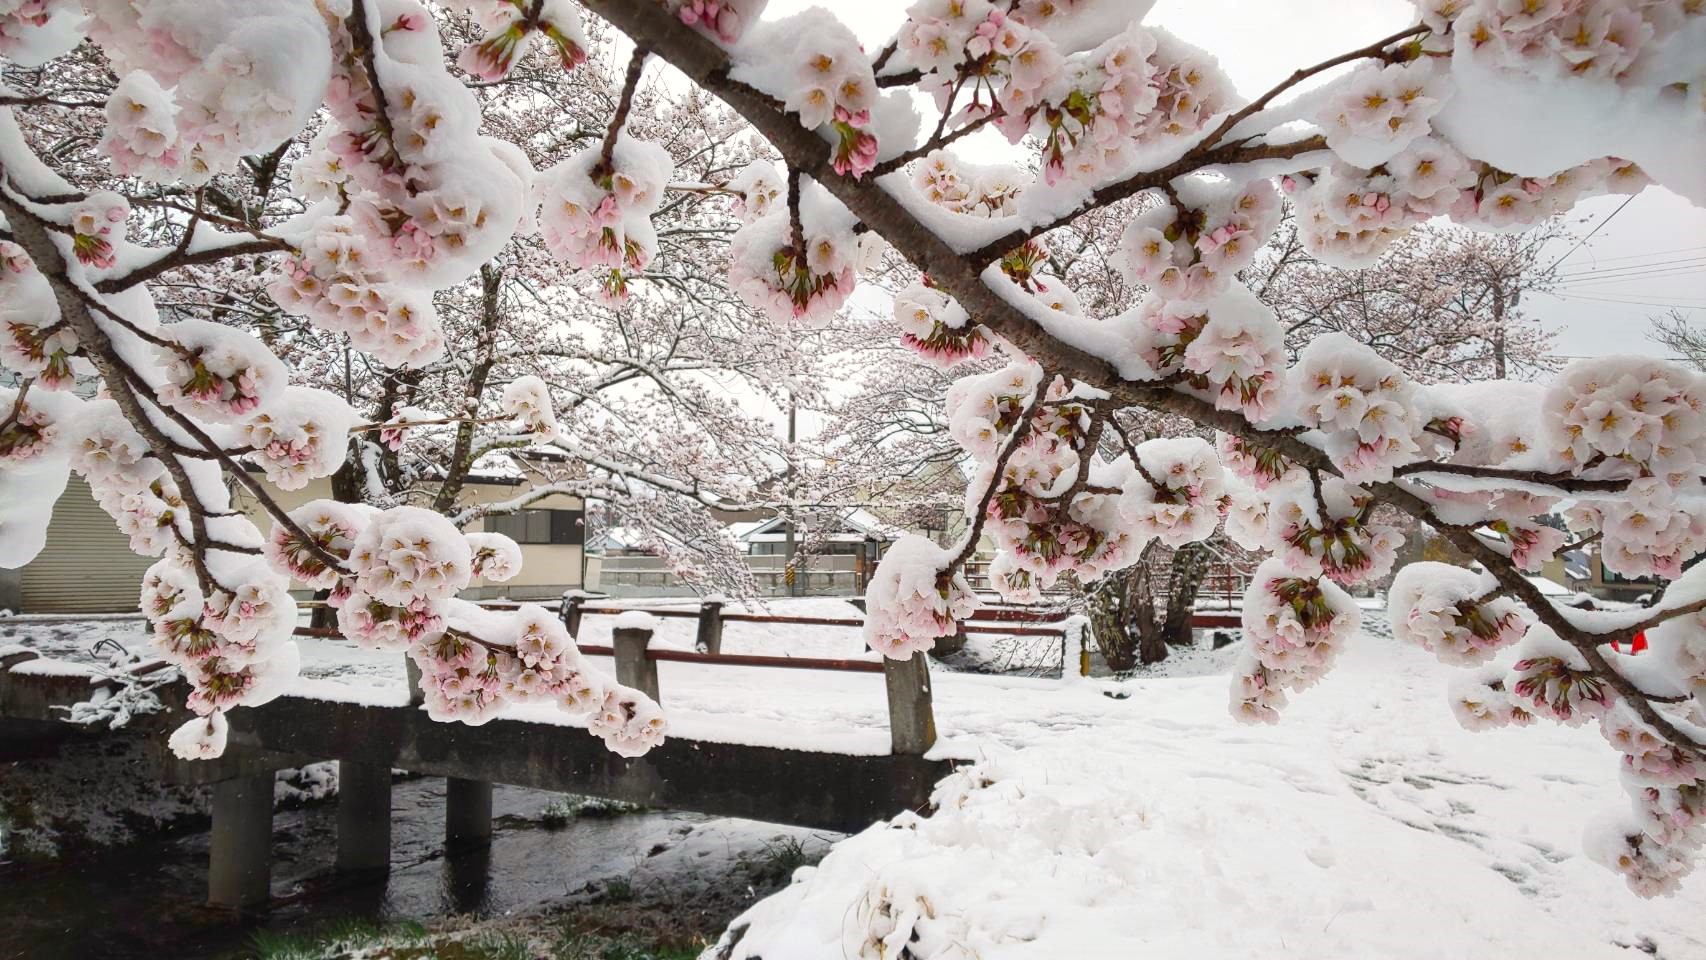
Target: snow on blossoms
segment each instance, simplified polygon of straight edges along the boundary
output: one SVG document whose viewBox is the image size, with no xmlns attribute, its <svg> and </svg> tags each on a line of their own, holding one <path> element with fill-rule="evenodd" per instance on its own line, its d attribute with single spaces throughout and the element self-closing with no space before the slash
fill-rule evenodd
<svg viewBox="0 0 1706 960">
<path fill-rule="evenodd" d="M 1095 49 L 1066 58 L 1064 66 L 1047 82 L 1033 107 L 997 119 L 997 124 L 1014 143 L 1029 133 L 1043 142 L 1044 179 L 1051 184 L 1061 179 L 1091 180 L 1126 167 L 1140 146 L 1158 139 L 1192 134 L 1231 104 L 1236 92 L 1212 56 L 1162 31 L 1133 24 Z"/>
<path fill-rule="evenodd" d="M 1044 91 L 1053 81 L 1065 61 L 1045 32 L 1028 25 L 1026 13 L 984 0 L 921 0 L 907 9 L 908 18 L 896 38 L 900 57 L 926 74 L 920 88 L 934 97 L 939 111 L 952 111 L 948 122 L 955 123 L 990 115 L 1022 117 L 1038 104 Z"/>
<path fill-rule="evenodd" d="M 1374 521 L 1375 499 L 1367 490 L 1336 477 L 1323 477 L 1318 488 L 1308 479 L 1270 487 L 1266 492 L 1271 501 L 1269 542 L 1282 550 L 1287 566 L 1299 574 L 1322 574 L 1339 583 L 1350 585 L 1382 577 L 1392 568 L 1402 537 L 1394 527 Z"/>
<path fill-rule="evenodd" d="M 1133 523 L 1136 535 L 1145 540 L 1157 539 L 1171 548 L 1208 538 L 1219 524 L 1224 485 L 1223 469 L 1212 446 L 1202 439 L 1188 438 L 1157 438 L 1138 444 L 1131 478 L 1127 481 L 1119 503 L 1120 512 Z"/>
<path fill-rule="evenodd" d="M 555 436 L 558 428 L 548 387 L 542 379 L 531 374 L 516 378 L 504 387 L 501 403 L 504 412 L 515 419 L 517 429 L 521 432 L 534 434 L 544 441 Z"/>
<path fill-rule="evenodd" d="M 350 430 L 360 420 L 354 410 L 340 398 L 326 391 L 308 387 L 289 386 L 285 388 L 242 426 L 248 444 L 253 450 L 249 458 L 261 465 L 269 482 L 285 490 L 302 489 L 312 480 L 333 474 L 343 465 Z"/>
<path fill-rule="evenodd" d="M 1153 293 L 1115 322 L 1131 330 L 1131 349 L 1136 363 L 1130 364 L 1155 379 L 1182 373 L 1186 387 L 1223 409 L 1241 411 L 1253 420 L 1265 420 L 1275 412 L 1285 381 L 1284 334 L 1272 310 L 1241 285 L 1233 285 L 1200 300 L 1168 299 Z"/>
<path fill-rule="evenodd" d="M 72 354 L 77 350 L 78 342 L 68 323 L 62 322 L 51 285 L 19 247 L 7 241 L 0 241 L 0 365 L 20 375 L 33 377 L 38 388 L 57 390 L 71 386 L 74 374 Z"/>
<path fill-rule="evenodd" d="M 166 326 L 161 333 L 167 344 L 156 348 L 156 355 L 165 373 L 165 382 L 160 389 L 161 400 L 183 412 L 210 423 L 237 423 L 250 419 L 263 404 L 273 399 L 285 385 L 287 375 L 283 362 L 260 340 L 246 332 L 209 321 L 188 318 Z"/>
<path fill-rule="evenodd" d="M 1444 663 L 1467 666 L 1484 663 L 1501 649 L 1519 640 L 1526 628 L 1514 601 L 1496 595 L 1498 585 L 1490 576 L 1447 564 L 1419 560 L 1403 567 L 1395 577 L 1388 593 L 1389 614 L 1395 637 L 1412 642 L 1435 654 Z"/>
<path fill-rule="evenodd" d="M 894 316 L 901 330 L 903 344 L 940 367 L 949 368 L 964 361 L 982 358 L 990 352 L 991 342 L 983 327 L 972 323 L 968 314 L 948 295 L 922 282 L 915 282 L 896 295 L 894 301 Z"/>
<path fill-rule="evenodd" d="M 954 553 L 919 535 L 905 535 L 886 551 L 867 589 L 866 602 L 868 612 L 863 629 L 867 645 L 890 659 L 907 660 L 920 651 L 928 651 L 938 638 L 955 634 L 959 628 L 958 622 L 970 616 L 979 603 L 962 573 L 954 569 Z"/>
<path fill-rule="evenodd" d="M 285 259 L 268 292 L 285 312 L 306 317 L 328 332 L 347 334 L 356 348 L 368 352 L 387 365 L 421 367 L 442 357 L 446 344 L 443 329 L 430 298 L 391 281 L 383 268 L 368 254 L 370 246 L 349 216 L 328 215 L 323 209 L 304 226 L 305 235 L 299 242 L 300 254 Z"/>
<path fill-rule="evenodd" d="M 538 5 L 536 15 L 531 5 L 509 0 L 470 0 L 465 5 L 486 32 L 484 37 L 465 46 L 458 58 L 459 67 L 487 83 L 501 80 L 526 53 L 535 35 L 543 37 L 553 48 L 563 69 L 572 70 L 586 60 L 588 44 L 579 12 L 569 0 L 550 0 Z"/>
<path fill-rule="evenodd" d="M 1334 583 L 1319 577 L 1296 577 L 1285 561 L 1272 557 L 1258 566 L 1244 597 L 1242 623 L 1249 650 L 1235 672 L 1232 685 L 1233 715 L 1246 721 L 1274 722 L 1285 703 L 1284 689 L 1306 689 L 1326 673 L 1360 623 L 1361 615 L 1353 599 Z"/>
<path fill-rule="evenodd" d="M 89 0 L 88 36 L 101 46 L 120 76 L 145 71 L 154 83 L 136 81 L 118 92 L 129 104 L 145 106 L 144 114 L 115 125 L 106 142 L 115 165 L 166 182 L 180 177 L 196 185 L 233 168 L 242 156 L 265 154 L 300 131 L 324 99 L 332 66 L 325 22 L 312 0 L 281 0 L 259 9 L 244 0 Z M 172 106 L 168 115 L 159 92 L 171 90 Z"/>
<path fill-rule="evenodd" d="M 741 227 L 730 244 L 729 284 L 746 304 L 781 322 L 791 320 L 813 327 L 827 323 L 845 302 L 855 286 L 861 250 L 852 215 L 814 183 L 800 197 L 800 224 L 804 237 L 794 237 L 788 210 L 776 210 Z"/>
<path fill-rule="evenodd" d="M 644 269 L 656 252 L 657 238 L 650 218 L 662 202 L 675 164 L 659 144 L 635 140 L 624 134 L 618 136 L 607 164 L 600 148 L 592 147 L 574 155 L 543 173 L 534 184 L 534 200 L 541 205 L 540 224 L 546 248 L 558 259 L 580 269 L 600 271 L 603 294 L 614 303 L 627 298 L 627 274 Z"/>
<path fill-rule="evenodd" d="M 807 130 L 826 128 L 832 143 L 831 161 L 836 172 L 861 178 L 876 165 L 879 145 L 871 111 L 877 106 L 879 93 L 870 60 L 851 31 L 827 10 L 814 7 L 789 17 L 766 23 L 737 50 L 734 78 L 774 93 Z"/>
</svg>

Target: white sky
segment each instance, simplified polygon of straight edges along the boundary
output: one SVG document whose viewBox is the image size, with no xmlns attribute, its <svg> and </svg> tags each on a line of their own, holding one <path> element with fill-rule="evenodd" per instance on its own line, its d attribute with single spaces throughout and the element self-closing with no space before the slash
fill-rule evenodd
<svg viewBox="0 0 1706 960">
<path fill-rule="evenodd" d="M 1523 306 L 1550 328 L 1559 331 L 1558 352 L 1566 356 L 1588 356 L 1616 352 L 1662 352 L 1646 338 L 1649 317 L 1676 306 L 1697 323 L 1706 324 L 1706 212 L 1659 188 L 1650 188 L 1631 202 L 1560 266 L 1564 274 L 1616 269 L 1611 273 L 1571 278 L 1558 297 L 1537 295 Z M 1298 69 L 1370 43 L 1413 22 L 1413 7 L 1405 0 L 1159 0 L 1144 22 L 1165 28 L 1215 54 L 1242 93 L 1252 98 Z M 910 0 L 842 0 L 830 4 L 791 0 L 771 0 L 765 17 L 783 16 L 813 5 L 828 6 L 855 30 L 869 51 L 882 46 L 902 21 Z M 1571 216 L 1578 237 L 1600 225 L 1627 198 L 1605 197 L 1578 204 Z M 1570 245 L 1562 243 L 1554 256 L 1564 256 Z"/>
</svg>

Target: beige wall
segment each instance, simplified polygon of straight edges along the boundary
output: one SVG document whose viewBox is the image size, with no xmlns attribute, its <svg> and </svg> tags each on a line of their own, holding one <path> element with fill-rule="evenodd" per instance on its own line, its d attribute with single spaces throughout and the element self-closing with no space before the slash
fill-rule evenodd
<svg viewBox="0 0 1706 960">
<path fill-rule="evenodd" d="M 521 571 L 509 581 L 498 583 L 479 578 L 471 583 L 467 595 L 478 599 L 513 596 L 526 599 L 555 598 L 565 589 L 581 586 L 582 547 L 577 545 L 521 544 L 523 562 Z M 465 486 L 458 500 L 458 507 L 511 500 L 527 490 L 527 484 L 471 483 Z M 331 498 L 330 480 L 323 477 L 296 491 L 272 491 L 279 505 L 289 511 L 312 500 Z M 239 487 L 232 499 L 263 532 L 271 530 L 272 520 L 249 492 Z M 553 494 L 528 505 L 536 509 L 585 509 L 581 499 L 561 494 Z M 485 528 L 484 520 L 477 520 L 464 527 L 467 532 L 482 532 Z"/>
<path fill-rule="evenodd" d="M 100 509 L 86 483 L 74 474 L 56 506 L 43 550 L 35 560 L 16 571 L 8 571 L 16 583 L 4 584 L 7 604 L 14 592 L 23 613 L 136 611 L 142 577 L 155 558 L 135 555 L 111 518 Z M 522 544 L 523 566 L 518 576 L 502 584 L 477 579 L 466 594 L 472 598 L 507 597 L 554 600 L 562 590 L 581 586 L 582 547 L 574 545 Z M 525 491 L 526 485 L 471 483 L 464 491 L 460 505 L 510 500 Z M 271 491 L 281 507 L 289 511 L 313 499 L 330 498 L 330 480 L 320 478 L 299 491 Z M 273 525 L 252 494 L 239 485 L 232 499 L 265 534 Z M 557 493 L 531 505 L 543 509 L 584 509 L 580 499 Z M 483 530 L 484 523 L 477 521 L 466 528 L 469 532 Z"/>
<path fill-rule="evenodd" d="M 96 502 L 83 478 L 73 475 L 55 507 L 44 547 L 34 560 L 13 573 L 18 579 L 18 601 L 22 612 L 124 612 L 138 609 L 142 577 L 157 558 L 139 556 L 131 551 L 128 539 Z"/>
</svg>

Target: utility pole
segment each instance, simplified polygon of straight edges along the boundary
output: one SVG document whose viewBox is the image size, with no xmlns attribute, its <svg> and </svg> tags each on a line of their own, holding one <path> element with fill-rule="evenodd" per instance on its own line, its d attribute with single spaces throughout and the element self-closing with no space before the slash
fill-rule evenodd
<svg viewBox="0 0 1706 960">
<path fill-rule="evenodd" d="M 797 438 L 797 406 L 791 388 L 788 395 L 789 402 L 787 436 L 790 460 L 788 465 L 786 486 L 788 515 L 785 519 L 785 553 L 784 578 L 787 594 L 794 597 L 799 594 L 799 571 L 796 561 L 796 523 L 793 454 L 793 447 Z"/>
</svg>

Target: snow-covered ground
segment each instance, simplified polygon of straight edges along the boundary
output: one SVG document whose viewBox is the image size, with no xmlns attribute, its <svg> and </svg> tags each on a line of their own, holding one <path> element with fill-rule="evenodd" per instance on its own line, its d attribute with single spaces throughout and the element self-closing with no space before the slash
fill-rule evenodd
<svg viewBox="0 0 1706 960">
<path fill-rule="evenodd" d="M 1471 734 L 1457 727 L 1445 704 L 1446 667 L 1381 635 L 1383 614 L 1370 610 L 1369 625 L 1328 680 L 1300 695 L 1278 727 L 1242 727 L 1227 714 L 1227 652 L 1196 651 L 1157 672 L 1119 684 L 937 673 L 934 702 L 943 755 L 981 759 L 991 784 L 917 829 L 874 829 L 842 843 L 818 872 L 761 906 L 746 949 L 763 956 L 857 956 L 874 917 L 927 902 L 932 919 L 920 935 L 975 948 L 975 953 L 914 953 L 920 957 L 1285 956 L 1307 957 L 1662 958 L 1706 960 L 1706 875 L 1693 877 L 1672 900 L 1641 901 L 1581 853 L 1581 829 L 1596 813 L 1626 802 L 1616 783 L 1616 760 L 1595 731 L 1551 726 Z M 662 698 L 676 736 L 879 753 L 888 750 L 884 685 L 877 675 L 667 663 L 660 664 Z M 373 656 L 336 641 L 305 641 L 303 691 L 379 699 L 402 695 L 399 656 Z M 860 656 L 859 636 L 849 628 L 728 624 L 725 650 L 805 656 Z M 845 603 L 815 600 L 770 602 L 772 611 L 846 617 Z M 691 645 L 693 621 L 664 620 L 661 639 Z M 29 643 L 33 630 L 0 620 L 1 643 Z M 606 642 L 609 618 L 588 617 L 583 640 Z M 561 716 L 538 706 L 521 708 L 531 720 Z M 113 629 L 103 622 L 78 633 L 83 640 Z"/>
</svg>

